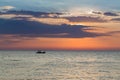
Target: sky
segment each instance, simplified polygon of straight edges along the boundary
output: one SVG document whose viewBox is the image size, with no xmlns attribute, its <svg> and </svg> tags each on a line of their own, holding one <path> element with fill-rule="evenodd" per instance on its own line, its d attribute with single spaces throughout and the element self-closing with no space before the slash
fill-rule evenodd
<svg viewBox="0 0 120 80">
<path fill-rule="evenodd" d="M 0 49 L 6 50 L 8 49 L 17 50 L 34 50 L 38 49 L 49 50 L 120 50 L 120 4 L 120 0 L 68 0 L 0 0 Z"/>
</svg>

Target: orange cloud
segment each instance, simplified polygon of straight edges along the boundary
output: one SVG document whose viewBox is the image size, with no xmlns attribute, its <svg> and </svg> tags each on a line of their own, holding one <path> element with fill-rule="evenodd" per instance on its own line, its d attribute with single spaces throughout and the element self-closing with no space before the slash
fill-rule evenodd
<svg viewBox="0 0 120 80">
<path fill-rule="evenodd" d="M 66 19 L 62 18 L 31 18 L 28 20 L 35 21 L 46 24 L 53 25 L 57 25 L 68 24 L 70 22 Z"/>
</svg>

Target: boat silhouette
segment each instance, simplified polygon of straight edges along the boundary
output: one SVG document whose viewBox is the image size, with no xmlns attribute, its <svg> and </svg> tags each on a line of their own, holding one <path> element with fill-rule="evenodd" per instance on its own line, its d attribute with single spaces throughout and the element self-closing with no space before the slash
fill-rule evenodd
<svg viewBox="0 0 120 80">
<path fill-rule="evenodd" d="M 40 54 L 45 54 L 47 52 L 40 50 L 39 50 L 35 53 Z"/>
</svg>

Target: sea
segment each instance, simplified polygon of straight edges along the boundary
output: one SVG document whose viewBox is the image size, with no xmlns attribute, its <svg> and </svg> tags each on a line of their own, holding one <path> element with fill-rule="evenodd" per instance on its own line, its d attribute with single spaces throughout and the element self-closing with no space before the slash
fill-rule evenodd
<svg viewBox="0 0 120 80">
<path fill-rule="evenodd" d="M 46 51 L 46 53 L 44 54 L 36 54 L 36 51 L 0 51 L 0 80 L 120 80 L 120 51 Z"/>
</svg>

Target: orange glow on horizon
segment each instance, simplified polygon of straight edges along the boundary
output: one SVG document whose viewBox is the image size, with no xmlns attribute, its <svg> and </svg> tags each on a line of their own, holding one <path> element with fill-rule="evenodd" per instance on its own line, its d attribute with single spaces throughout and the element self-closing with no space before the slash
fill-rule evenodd
<svg viewBox="0 0 120 80">
<path fill-rule="evenodd" d="M 71 38 L 67 39 L 69 38 L 37 38 L 39 39 L 30 40 L 26 40 L 19 42 L 21 43 L 13 44 L 12 46 L 10 45 L 4 47 L 7 49 L 41 49 L 56 50 L 103 50 L 116 49 L 120 49 L 120 46 L 119 45 L 115 45 L 109 46 L 109 42 L 107 43 L 103 41 L 98 39 L 99 38 L 82 38 L 84 39 L 77 38 L 79 39 Z M 113 44 L 112 42 L 111 44 Z"/>
</svg>

